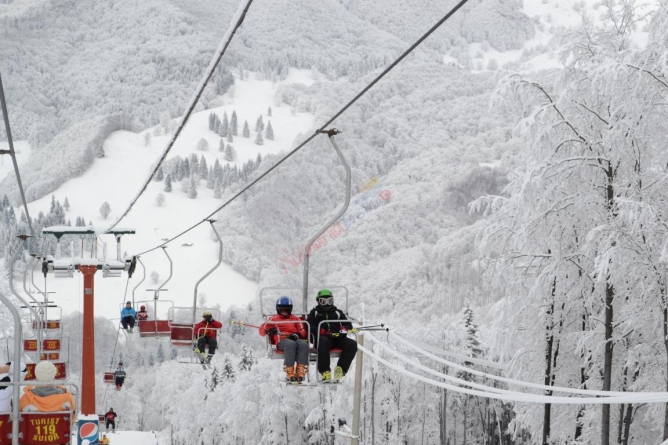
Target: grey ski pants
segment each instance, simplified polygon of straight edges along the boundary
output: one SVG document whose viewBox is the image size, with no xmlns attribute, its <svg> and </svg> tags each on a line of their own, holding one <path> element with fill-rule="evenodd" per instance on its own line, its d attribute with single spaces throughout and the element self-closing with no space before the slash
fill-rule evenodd
<svg viewBox="0 0 668 445">
<path fill-rule="evenodd" d="M 308 365 L 309 359 L 309 344 L 304 340 L 295 341 L 284 337 L 277 345 L 277 349 L 284 351 L 284 366 L 294 366 L 295 362 L 304 365 Z"/>
</svg>

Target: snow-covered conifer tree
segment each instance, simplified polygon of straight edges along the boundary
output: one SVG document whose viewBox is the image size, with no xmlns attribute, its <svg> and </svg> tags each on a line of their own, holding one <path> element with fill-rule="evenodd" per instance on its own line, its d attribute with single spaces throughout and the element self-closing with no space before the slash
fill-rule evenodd
<svg viewBox="0 0 668 445">
<path fill-rule="evenodd" d="M 63 205 L 63 209 L 64 207 L 65 211 L 69 211 L 70 207 L 70 205 L 69 201 L 67 197 L 66 196 Z"/>
<path fill-rule="evenodd" d="M 164 174 L 162 168 L 162 166 L 159 166 L 154 176 L 153 180 L 157 182 L 160 181 L 162 181 L 164 178 Z"/>
<path fill-rule="evenodd" d="M 196 174 L 192 174 L 189 179 L 188 188 L 187 194 L 190 199 L 194 199 L 196 198 L 198 194 L 197 189 L 197 184 L 198 180 L 196 179 L 195 178 Z"/>
<path fill-rule="evenodd" d="M 222 122 L 219 129 L 218 133 L 221 137 L 225 137 L 228 135 L 229 131 L 229 122 L 228 117 L 226 112 L 225 111 L 224 116 Z"/>
<path fill-rule="evenodd" d="M 238 134 L 238 120 L 237 115 L 235 109 L 232 113 L 230 124 L 230 131 L 229 133 L 233 136 L 237 136 Z"/>
<path fill-rule="evenodd" d="M 155 202 L 158 207 L 162 207 L 165 203 L 166 202 L 164 194 L 160 193 L 159 192 L 155 199 Z"/>
<path fill-rule="evenodd" d="M 256 121 L 255 130 L 257 132 L 262 132 L 264 129 L 264 124 L 263 119 L 261 114 L 257 119 Z"/>
<path fill-rule="evenodd" d="M 242 134 L 243 137 L 250 138 L 250 131 L 249 126 L 247 121 L 244 121 L 244 124 Z"/>
<path fill-rule="evenodd" d="M 268 140 L 274 140 L 274 132 L 271 124 L 271 120 L 269 120 L 266 127 L 265 134 L 265 138 Z"/>
<path fill-rule="evenodd" d="M 236 152 L 232 145 L 227 144 L 229 145 L 226 146 L 224 157 L 225 160 L 230 162 L 234 162 L 236 158 Z"/>
<path fill-rule="evenodd" d="M 221 199 L 223 190 L 222 185 L 222 181 L 219 177 L 215 180 L 214 189 L 214 198 L 219 199 Z"/>
<path fill-rule="evenodd" d="M 257 145 L 262 145 L 264 144 L 264 140 L 262 136 L 262 132 L 258 131 L 256 134 L 255 143 Z"/>
<path fill-rule="evenodd" d="M 270 107 L 268 107 L 267 113 L 268 117 L 272 117 L 272 108 Z"/>
<path fill-rule="evenodd" d="M 198 164 L 198 175 L 200 179 L 204 179 L 206 180 L 208 176 L 208 171 L 209 171 L 206 159 L 202 154 L 202 156 Z"/>
<path fill-rule="evenodd" d="M 169 174 L 168 173 L 165 177 L 164 191 L 167 192 L 171 192 L 172 190 L 172 184 L 171 175 Z"/>
</svg>

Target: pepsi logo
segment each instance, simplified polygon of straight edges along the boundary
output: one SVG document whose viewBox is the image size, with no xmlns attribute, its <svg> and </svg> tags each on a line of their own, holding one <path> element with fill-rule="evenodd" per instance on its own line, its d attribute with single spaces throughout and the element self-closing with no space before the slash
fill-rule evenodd
<svg viewBox="0 0 668 445">
<path fill-rule="evenodd" d="M 88 422 L 90 423 L 85 423 L 81 425 L 79 431 L 79 435 L 81 439 L 85 439 L 94 440 L 98 438 L 98 425 L 93 422 Z"/>
</svg>

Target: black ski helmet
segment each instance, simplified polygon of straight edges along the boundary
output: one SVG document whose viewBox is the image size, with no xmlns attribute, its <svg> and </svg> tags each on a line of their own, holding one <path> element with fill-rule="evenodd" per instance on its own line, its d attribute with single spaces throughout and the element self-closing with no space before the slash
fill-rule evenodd
<svg viewBox="0 0 668 445">
<path fill-rule="evenodd" d="M 291 299 L 286 296 L 282 296 L 276 300 L 276 313 L 280 315 L 280 309 L 283 308 L 287 308 L 288 310 L 288 315 L 291 315 L 293 307 L 293 303 Z"/>
</svg>

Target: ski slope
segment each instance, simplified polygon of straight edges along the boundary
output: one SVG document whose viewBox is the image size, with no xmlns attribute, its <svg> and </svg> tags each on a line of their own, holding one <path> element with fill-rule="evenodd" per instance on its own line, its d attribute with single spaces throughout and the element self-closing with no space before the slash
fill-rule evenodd
<svg viewBox="0 0 668 445">
<path fill-rule="evenodd" d="M 169 444 L 168 438 L 164 438 L 164 439 L 158 436 L 156 432 L 121 431 L 107 434 L 110 440 L 110 445 L 156 445 Z M 76 439 L 71 442 L 75 445 Z M 101 433 L 100 438 L 102 438 L 103 433 Z"/>
<path fill-rule="evenodd" d="M 239 120 L 239 134 L 232 143 L 237 152 L 237 160 L 228 164 L 240 166 L 251 159 L 292 149 L 295 137 L 310 130 L 314 120 L 312 114 L 295 112 L 291 107 L 274 103 L 275 91 L 280 84 L 257 79 L 250 72 L 246 80 L 237 79 L 230 91 L 218 99 L 222 106 L 193 114 L 168 156 L 167 161 L 176 156 L 187 157 L 194 153 L 199 157 L 204 156 L 211 167 L 217 159 L 223 166 L 227 163 L 218 149 L 220 137 L 208 128 L 209 113 L 215 112 L 222 118 L 224 111 L 230 116 L 236 110 Z M 112 134 L 104 143 L 105 157 L 96 160 L 88 171 L 80 177 L 69 180 L 53 193 L 29 204 L 29 210 L 33 218 L 41 212 L 48 213 L 52 195 L 62 203 L 67 198 L 71 206 L 66 216 L 73 222 L 80 215 L 97 227 L 108 228 L 126 208 L 150 173 L 169 141 L 171 135 L 152 136 L 150 144 L 145 145 L 145 133 L 155 134 L 155 126 L 138 133 L 120 131 Z M 197 199 L 189 199 L 179 183 L 174 180 L 172 193 L 164 192 L 164 182 L 152 182 L 120 226 L 136 229 L 136 234 L 122 237 L 122 254 L 132 255 L 156 246 L 202 219 L 224 201 L 213 198 L 213 190 L 206 188 L 205 180 L 200 182 Z M 174 306 L 193 306 L 194 284 L 217 262 L 218 244 L 209 226 L 204 224 L 169 245 L 168 251 L 174 263 L 173 276 L 160 299 L 173 301 Z M 225 309 L 234 305 L 240 306 L 249 303 L 256 295 L 256 285 L 224 263 L 199 286 L 200 304 Z M 102 273 L 96 274 L 95 303 L 96 316 L 117 319 L 124 300 L 133 300 L 132 291 L 142 279 L 142 268 L 138 265 L 134 277 L 128 283 L 126 273 L 120 278 L 102 278 Z M 66 313 L 82 310 L 82 277 L 77 273 L 73 279 L 48 277 L 46 285 L 40 272 L 35 274 L 35 282 L 43 290 L 54 292 L 52 298 Z M 169 261 L 159 249 L 141 257 L 146 269 L 146 279 L 134 294 L 135 301 L 153 300 L 153 294 L 146 289 L 154 289 L 169 277 Z M 270 118 L 276 139 L 261 146 L 255 144 L 255 121 L 261 114 L 266 125 Z M 112 236 L 100 235 L 96 257 L 116 258 L 116 242 Z M 313 82 L 309 70 L 294 70 L 283 83 L 302 83 L 308 85 Z M 111 214 L 105 220 L 98 211 L 104 201 L 111 205 Z M 202 137 L 211 145 L 208 151 L 198 151 L 195 146 Z M 251 131 L 251 138 L 240 137 L 244 121 L 248 121 Z M 154 200 L 160 192 L 165 196 L 165 204 L 159 207 Z M 158 316 L 164 316 L 169 304 L 158 306 Z M 151 272 L 158 272 L 159 278 L 156 283 L 150 279 Z M 268 107 L 272 107 L 272 117 L 267 116 Z M 26 144 L 20 146 L 27 152 Z"/>
</svg>

